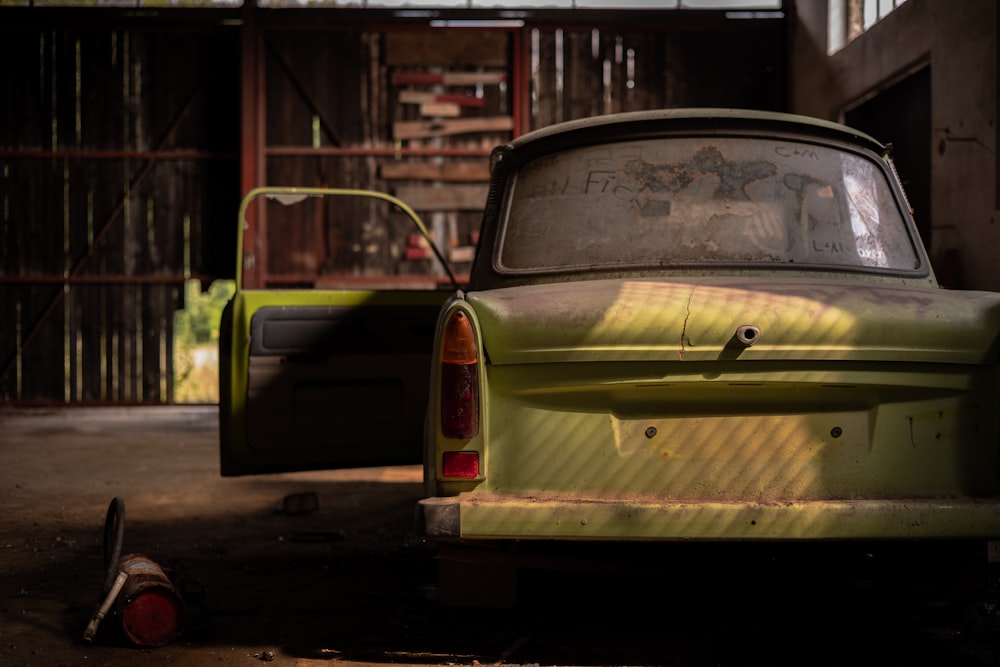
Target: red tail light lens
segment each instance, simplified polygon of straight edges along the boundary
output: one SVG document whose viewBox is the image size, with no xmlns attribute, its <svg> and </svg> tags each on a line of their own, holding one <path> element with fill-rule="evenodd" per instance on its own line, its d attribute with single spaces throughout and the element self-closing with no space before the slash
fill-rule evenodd
<svg viewBox="0 0 1000 667">
<path fill-rule="evenodd" d="M 467 314 L 461 310 L 454 310 L 445 326 L 441 351 L 441 427 L 445 438 L 467 439 L 477 436 L 479 428 L 478 365 L 478 352 L 472 324 Z"/>
<path fill-rule="evenodd" d="M 443 453 L 442 464 L 442 473 L 444 477 L 473 478 L 479 476 L 479 456 L 478 452 L 451 451 Z"/>
</svg>

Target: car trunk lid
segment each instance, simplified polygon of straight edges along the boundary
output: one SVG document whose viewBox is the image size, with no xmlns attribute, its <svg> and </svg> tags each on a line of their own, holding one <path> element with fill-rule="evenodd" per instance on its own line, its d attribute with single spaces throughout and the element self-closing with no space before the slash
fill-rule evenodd
<svg viewBox="0 0 1000 667">
<path fill-rule="evenodd" d="M 756 360 L 779 361 L 890 361 L 980 364 L 995 358 L 1000 321 L 1000 295 L 980 292 L 952 292 L 938 288 L 833 281 L 807 283 L 786 279 L 749 282 L 740 278 L 703 280 L 589 280 L 514 287 L 467 295 L 480 321 L 485 349 L 491 364 L 584 361 L 694 361 Z M 741 326 L 753 326 L 760 334 L 751 343 L 738 341 L 737 331 Z"/>
<path fill-rule="evenodd" d="M 479 490 L 596 502 L 757 502 L 944 497 L 957 492 L 972 496 L 998 494 L 995 412 L 997 393 L 994 360 L 1000 313 L 1000 296 L 905 286 L 836 282 L 802 284 L 787 280 L 755 281 L 753 290 L 737 279 L 692 280 L 603 280 L 513 288 L 468 296 L 479 322 L 486 355 L 486 483 Z M 751 347 L 734 342 L 738 326 L 755 325 L 761 334 Z"/>
</svg>

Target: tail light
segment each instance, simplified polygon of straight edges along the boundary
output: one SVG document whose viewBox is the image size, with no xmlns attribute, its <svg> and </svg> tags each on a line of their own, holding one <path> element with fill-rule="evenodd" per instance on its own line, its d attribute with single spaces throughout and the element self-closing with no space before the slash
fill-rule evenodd
<svg viewBox="0 0 1000 667">
<path fill-rule="evenodd" d="M 472 324 L 467 314 L 460 309 L 452 312 L 444 328 L 441 352 L 441 392 L 440 397 L 442 434 L 447 438 L 468 439 L 477 436 L 479 428 L 479 405 L 478 350 Z"/>
<path fill-rule="evenodd" d="M 470 451 L 448 451 L 443 453 L 442 458 L 442 475 L 447 478 L 476 478 L 479 474 L 479 453 Z"/>
</svg>

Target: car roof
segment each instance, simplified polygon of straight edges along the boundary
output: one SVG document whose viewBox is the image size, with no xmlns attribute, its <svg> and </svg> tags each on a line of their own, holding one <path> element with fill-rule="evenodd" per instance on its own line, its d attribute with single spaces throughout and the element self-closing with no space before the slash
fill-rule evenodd
<svg viewBox="0 0 1000 667">
<path fill-rule="evenodd" d="M 522 135 L 498 149 L 517 152 L 524 150 L 529 152 L 556 144 L 600 143 L 615 139 L 634 138 L 672 132 L 688 132 L 765 131 L 803 134 L 848 142 L 865 147 L 883 156 L 888 147 L 865 133 L 838 123 L 801 115 L 778 112 L 738 109 L 708 108 L 682 108 L 627 112 L 591 117 L 552 125 Z"/>
</svg>

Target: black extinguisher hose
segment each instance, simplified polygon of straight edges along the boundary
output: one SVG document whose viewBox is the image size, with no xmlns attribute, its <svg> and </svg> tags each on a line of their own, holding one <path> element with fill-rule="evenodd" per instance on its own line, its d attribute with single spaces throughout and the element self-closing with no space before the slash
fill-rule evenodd
<svg viewBox="0 0 1000 667">
<path fill-rule="evenodd" d="M 83 634 L 83 641 L 90 642 L 94 640 L 99 626 L 123 586 L 128 576 L 125 572 L 119 572 L 118 564 L 123 544 L 124 530 L 124 500 L 119 497 L 114 497 L 109 505 L 106 516 L 103 537 L 103 546 L 104 564 L 106 573 L 98 606 Z"/>
<path fill-rule="evenodd" d="M 125 514 L 124 500 L 120 497 L 114 497 L 108 508 L 105 521 L 103 539 L 103 547 L 104 563 L 106 574 L 101 597 L 105 598 L 111 590 L 117 576 L 119 560 L 123 546 Z"/>
</svg>

